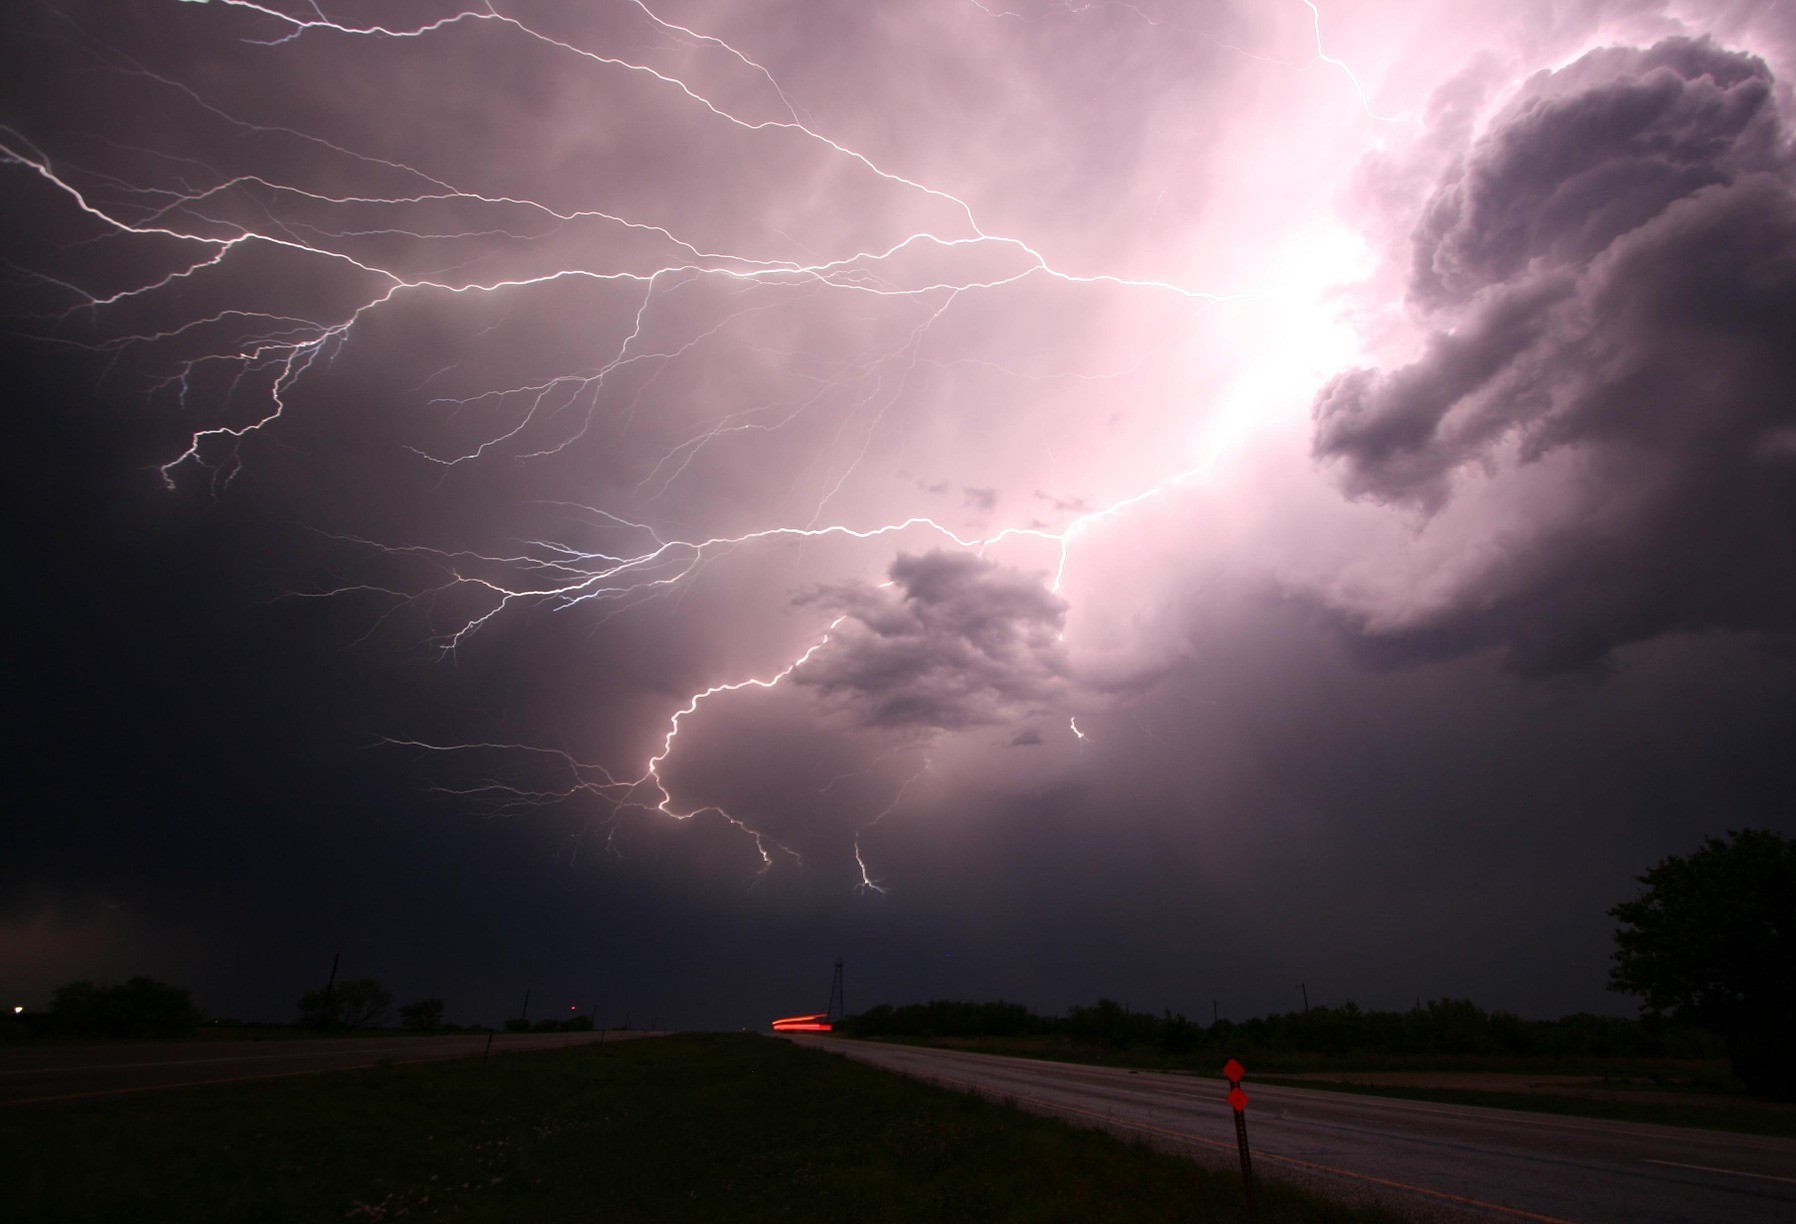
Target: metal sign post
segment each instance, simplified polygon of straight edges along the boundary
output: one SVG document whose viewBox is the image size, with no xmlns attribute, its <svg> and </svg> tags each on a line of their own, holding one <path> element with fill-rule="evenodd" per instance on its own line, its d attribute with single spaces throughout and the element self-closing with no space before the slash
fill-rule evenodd
<svg viewBox="0 0 1796 1224">
<path fill-rule="evenodd" d="M 1247 1219 L 1251 1222 L 1257 1221 L 1257 1208 L 1249 1145 L 1245 1121 L 1245 1109 L 1249 1098 L 1239 1085 L 1246 1069 L 1235 1059 L 1231 1058 L 1223 1069 L 1223 1074 L 1230 1084 L 1230 1090 L 1226 1098 L 1233 1111 L 1240 1158 L 1247 1213 Z"/>
</svg>

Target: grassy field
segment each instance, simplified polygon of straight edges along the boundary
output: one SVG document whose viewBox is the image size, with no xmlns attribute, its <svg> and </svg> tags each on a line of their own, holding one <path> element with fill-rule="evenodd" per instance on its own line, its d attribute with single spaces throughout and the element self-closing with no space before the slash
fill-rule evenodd
<svg viewBox="0 0 1796 1224">
<path fill-rule="evenodd" d="M 682 1036 L 626 1044 L 172 1090 L 77 1102 L 0 1108 L 0 1176 L 7 1218 L 20 1221 L 322 1221 L 574 1219 L 608 1221 L 1232 1221 L 1242 1217 L 1239 1181 L 1136 1146 L 770 1039 L 748 1036 Z M 1267 1221 L 1367 1221 L 1384 1219 L 1263 1184 L 1260 1211 Z"/>
</svg>

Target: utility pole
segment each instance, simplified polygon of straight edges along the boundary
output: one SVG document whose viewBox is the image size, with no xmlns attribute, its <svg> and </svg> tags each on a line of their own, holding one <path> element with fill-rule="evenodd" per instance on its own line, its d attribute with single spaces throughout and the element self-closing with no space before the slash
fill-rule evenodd
<svg viewBox="0 0 1796 1224">
<path fill-rule="evenodd" d="M 340 957 L 340 952 L 333 954 L 333 963 L 324 993 L 323 1001 L 320 1010 L 318 1022 L 318 1030 L 321 1034 L 327 1026 L 334 987 L 334 980 L 337 974 Z"/>
<path fill-rule="evenodd" d="M 1219 1012 L 1218 1010 L 1219 1006 L 1218 1001 L 1213 999 L 1213 1016 L 1212 1021 L 1213 1027 L 1218 1021 Z"/>
<path fill-rule="evenodd" d="M 835 961 L 832 985 L 829 1003 L 826 1013 L 825 1021 L 833 1026 L 845 1018 L 843 983 L 843 960 L 838 957 Z"/>
<path fill-rule="evenodd" d="M 527 987 L 523 1003 L 520 1019 L 521 1024 L 527 1026 L 528 1007 L 531 993 L 531 989 Z"/>
<path fill-rule="evenodd" d="M 1298 988 L 1302 992 L 1303 1002 L 1303 1010 L 1306 1015 L 1309 1008 L 1307 996 L 1307 984 L 1299 983 Z"/>
</svg>

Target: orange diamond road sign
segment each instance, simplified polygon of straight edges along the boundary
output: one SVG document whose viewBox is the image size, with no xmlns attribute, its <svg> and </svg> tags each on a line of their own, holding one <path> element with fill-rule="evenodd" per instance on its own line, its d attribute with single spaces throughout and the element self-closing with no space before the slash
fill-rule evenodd
<svg viewBox="0 0 1796 1224">
<path fill-rule="evenodd" d="M 1228 1102 L 1237 1113 L 1243 1112 L 1249 1099 L 1247 1094 L 1238 1086 L 1233 1087 L 1227 1097 Z"/>
<path fill-rule="evenodd" d="M 1231 1058 L 1225 1065 L 1222 1071 L 1223 1076 L 1232 1083 L 1237 1082 L 1244 1076 L 1245 1068 L 1235 1059 Z"/>
</svg>

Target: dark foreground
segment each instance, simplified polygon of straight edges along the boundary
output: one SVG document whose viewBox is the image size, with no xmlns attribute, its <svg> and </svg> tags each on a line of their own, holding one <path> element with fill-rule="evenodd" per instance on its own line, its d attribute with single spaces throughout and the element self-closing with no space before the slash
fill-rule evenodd
<svg viewBox="0 0 1796 1224">
<path fill-rule="evenodd" d="M 1266 1171 L 1337 1194 L 1380 1203 L 1413 1218 L 1576 1221 L 1582 1224 L 1698 1224 L 1796 1221 L 1796 1140 L 1332 1093 L 1249 1083 L 1249 1126 L 1256 1159 Z M 1225 1165 L 1234 1159 L 1232 1120 L 1219 1079 L 818 1037 L 804 1040 L 892 1070 L 999 1094 L 1059 1116 L 1089 1119 Z"/>
<path fill-rule="evenodd" d="M 673 1221 L 1232 1221 L 1241 1218 L 1238 1183 L 1162 1154 L 776 1041 L 748 1036 L 678 1036 L 643 1042 L 364 1070 L 0 1108 L 0 1184 L 6 1187 L 6 1218 L 19 1221 L 348 1221 L 393 1219 Z M 1261 1198 L 1263 1221 L 1361 1221 L 1379 1218 L 1275 1189 Z"/>
</svg>

